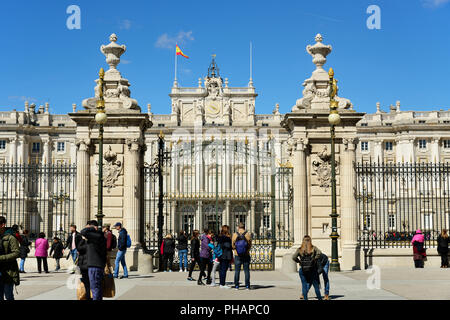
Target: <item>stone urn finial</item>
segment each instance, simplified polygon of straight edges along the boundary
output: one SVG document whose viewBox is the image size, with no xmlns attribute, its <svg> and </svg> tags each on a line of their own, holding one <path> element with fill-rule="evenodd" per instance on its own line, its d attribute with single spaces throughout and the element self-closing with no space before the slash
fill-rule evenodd
<svg viewBox="0 0 450 320">
<path fill-rule="evenodd" d="M 309 45 L 306 47 L 306 51 L 313 57 L 313 62 L 316 66 L 316 70 L 323 70 L 323 65 L 326 63 L 327 59 L 326 60 L 327 55 L 331 53 L 332 49 L 331 45 L 326 45 L 322 44 L 323 38 L 321 34 L 317 34 L 315 38 L 316 43 L 313 46 Z"/>
<path fill-rule="evenodd" d="M 115 33 L 111 34 L 109 38 L 110 42 L 107 46 L 103 45 L 100 48 L 101 52 L 105 55 L 107 64 L 110 66 L 110 71 L 111 69 L 115 70 L 117 66 L 120 62 L 120 57 L 126 50 L 126 46 L 124 45 L 119 45 L 115 42 L 117 42 L 117 37 Z"/>
</svg>

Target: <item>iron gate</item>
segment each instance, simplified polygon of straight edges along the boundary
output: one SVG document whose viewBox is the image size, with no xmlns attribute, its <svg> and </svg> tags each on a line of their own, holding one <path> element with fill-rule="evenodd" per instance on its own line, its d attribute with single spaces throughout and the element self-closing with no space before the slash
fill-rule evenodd
<svg viewBox="0 0 450 320">
<path fill-rule="evenodd" d="M 275 167 L 272 149 L 264 150 L 250 147 L 248 141 L 218 141 L 213 140 L 205 142 L 179 142 L 164 148 L 161 174 L 163 195 L 163 235 L 172 234 L 175 238 L 180 230 L 184 230 L 190 237 L 196 228 L 201 233 L 204 228 L 212 229 L 217 232 L 221 225 L 226 224 L 230 226 L 231 232 L 235 232 L 239 223 L 243 223 L 252 235 L 253 245 L 251 252 L 251 266 L 253 270 L 274 269 L 274 252 L 276 247 L 288 248 L 293 244 L 292 183 L 292 168 L 287 166 Z M 144 199 L 143 226 L 144 224 L 143 242 L 147 250 L 154 252 L 158 250 L 158 222 L 159 180 L 157 170 L 160 161 L 155 161 L 152 165 L 147 164 L 142 168 Z M 178 257 L 175 253 L 174 264 L 178 264 Z"/>
<path fill-rule="evenodd" d="M 450 163 L 406 163 L 402 164 L 380 163 L 355 164 L 357 180 L 356 198 L 359 221 L 359 241 L 363 249 L 410 247 L 410 242 L 416 230 L 421 229 L 425 236 L 425 247 L 435 247 L 437 238 L 442 229 L 449 229 L 450 207 Z"/>
<path fill-rule="evenodd" d="M 64 242 L 69 231 L 69 226 L 74 222 L 76 179 L 76 166 L 68 164 L 0 164 L 0 215 L 6 216 L 8 226 L 17 225 L 23 230 L 29 230 L 31 239 L 35 239 L 40 232 L 44 232 L 48 238 L 58 235 Z"/>
</svg>

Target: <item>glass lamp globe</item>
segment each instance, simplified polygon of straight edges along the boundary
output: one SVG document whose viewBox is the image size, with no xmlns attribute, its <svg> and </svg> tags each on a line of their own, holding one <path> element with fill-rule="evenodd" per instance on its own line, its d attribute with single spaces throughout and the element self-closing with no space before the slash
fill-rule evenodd
<svg viewBox="0 0 450 320">
<path fill-rule="evenodd" d="M 106 113 L 102 112 L 95 114 L 95 120 L 97 124 L 105 124 L 107 120 L 107 116 Z"/>
<path fill-rule="evenodd" d="M 339 114 L 337 113 L 332 113 L 328 116 L 328 120 L 331 125 L 338 125 L 340 123 L 341 119 Z"/>
</svg>

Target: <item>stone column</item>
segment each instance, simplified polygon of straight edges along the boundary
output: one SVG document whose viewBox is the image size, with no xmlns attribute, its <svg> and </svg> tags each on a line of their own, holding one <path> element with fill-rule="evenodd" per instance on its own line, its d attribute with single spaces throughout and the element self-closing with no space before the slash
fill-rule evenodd
<svg viewBox="0 0 450 320">
<path fill-rule="evenodd" d="M 440 162 L 439 144 L 440 139 L 438 138 L 434 138 L 432 139 L 431 148 L 431 157 L 430 162 L 437 163 L 435 162 Z"/>
<path fill-rule="evenodd" d="M 294 246 L 297 247 L 301 245 L 303 237 L 307 234 L 308 230 L 307 201 L 308 197 L 307 196 L 306 149 L 308 143 L 308 139 L 299 139 L 294 154 L 294 169 L 293 178 L 294 200 Z"/>
<path fill-rule="evenodd" d="M 11 164 L 15 164 L 17 161 L 17 138 L 15 137 L 13 138 L 11 138 L 9 142 L 10 156 L 10 160 L 9 160 Z"/>
<path fill-rule="evenodd" d="M 230 217 L 231 207 L 230 200 L 226 200 L 225 205 L 226 205 L 225 210 L 225 215 L 223 220 L 223 224 L 231 227 L 230 224 Z M 233 228 L 230 229 L 233 230 Z"/>
<path fill-rule="evenodd" d="M 255 218 L 256 213 L 255 206 L 256 208 L 256 203 L 253 199 L 251 202 L 250 219 L 250 225 L 247 227 L 246 225 L 247 230 L 249 230 L 252 234 L 253 237 L 254 235 L 257 231 L 255 227 L 255 223 L 256 219 Z"/>
<path fill-rule="evenodd" d="M 357 221 L 358 221 L 357 203 L 354 195 L 356 184 L 356 175 L 352 164 L 356 161 L 356 156 L 355 147 L 356 139 L 352 138 L 348 139 L 344 138 L 343 141 L 344 147 L 344 151 L 341 157 L 342 161 L 341 168 L 341 183 L 340 187 L 341 203 L 341 241 L 342 255 L 341 268 L 344 270 L 360 269 L 360 259 L 357 239 L 358 225 Z"/>
<path fill-rule="evenodd" d="M 141 144 L 139 139 L 126 139 L 127 146 L 125 155 L 124 178 L 125 178 L 124 185 L 124 225 L 130 235 L 133 245 L 139 244 L 140 240 L 139 228 L 140 216 L 139 208 L 140 200 L 140 192 L 139 169 L 140 159 L 139 159 Z"/>
<path fill-rule="evenodd" d="M 372 161 L 378 163 L 382 163 L 384 159 L 383 158 L 383 150 L 382 146 L 383 142 L 381 141 L 373 141 L 374 148 L 374 152 L 373 153 L 374 157 Z"/>
<path fill-rule="evenodd" d="M 43 140 L 43 149 L 42 162 L 45 164 L 51 164 L 51 144 L 52 142 L 50 138 L 46 138 L 48 139 Z"/>
<path fill-rule="evenodd" d="M 76 142 L 77 150 L 77 175 L 76 202 L 75 223 L 79 231 L 85 226 L 87 221 L 90 220 L 90 161 L 89 148 L 90 140 L 79 140 Z"/>
</svg>

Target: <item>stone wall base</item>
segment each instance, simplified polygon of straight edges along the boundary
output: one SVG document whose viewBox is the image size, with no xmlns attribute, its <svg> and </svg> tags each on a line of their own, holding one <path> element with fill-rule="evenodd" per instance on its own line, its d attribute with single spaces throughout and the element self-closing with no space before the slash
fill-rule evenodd
<svg viewBox="0 0 450 320">
<path fill-rule="evenodd" d="M 363 266 L 367 267 L 371 265 L 375 265 L 383 268 L 395 268 L 399 267 L 404 268 L 414 268 L 413 253 L 412 248 L 399 248 L 395 249 L 394 248 L 390 249 L 379 249 L 361 250 L 362 257 L 364 262 Z M 425 268 L 430 267 L 440 267 L 441 259 L 437 252 L 436 248 L 429 248 L 427 251 L 427 261 L 425 261 Z"/>
</svg>

